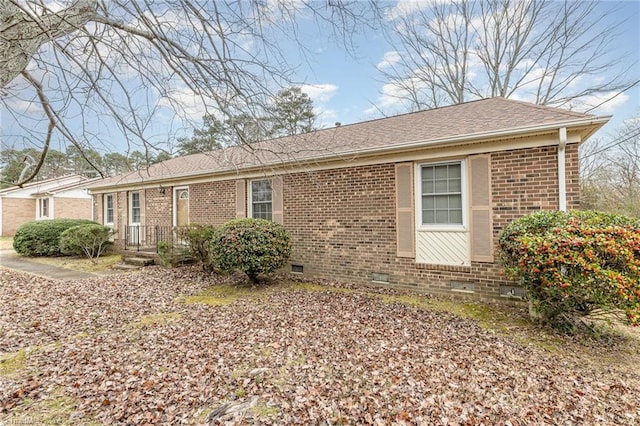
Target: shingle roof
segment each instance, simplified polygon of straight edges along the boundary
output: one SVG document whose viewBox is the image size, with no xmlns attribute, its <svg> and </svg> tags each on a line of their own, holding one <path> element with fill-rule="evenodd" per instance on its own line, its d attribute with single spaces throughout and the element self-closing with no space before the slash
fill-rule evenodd
<svg viewBox="0 0 640 426">
<path fill-rule="evenodd" d="M 16 186 L 8 187 L 0 190 L 0 195 L 7 194 L 19 191 L 25 192 L 28 190 L 36 191 L 34 193 L 41 192 L 41 188 L 46 188 L 44 192 L 49 193 L 53 193 L 79 186 L 86 184 L 94 180 L 84 176 L 76 174 L 68 174 L 66 175 L 53 177 L 37 181 L 33 181 L 23 185 L 22 187 Z"/>
<path fill-rule="evenodd" d="M 365 152 L 415 146 L 446 140 L 450 143 L 455 143 L 455 139 L 509 132 L 521 129 L 596 119 L 596 116 L 497 97 L 412 113 L 331 128 L 300 135 L 269 140 L 246 146 L 230 147 L 226 149 L 174 158 L 151 166 L 147 170 L 136 171 L 99 181 L 89 188 L 96 188 L 177 177 L 192 176 L 245 169 L 258 166 L 266 166 L 358 155 Z"/>
</svg>

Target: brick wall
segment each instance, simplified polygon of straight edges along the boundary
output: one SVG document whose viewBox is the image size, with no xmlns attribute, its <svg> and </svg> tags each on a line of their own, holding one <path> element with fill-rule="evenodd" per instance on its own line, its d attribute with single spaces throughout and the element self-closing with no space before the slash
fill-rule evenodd
<svg viewBox="0 0 640 426">
<path fill-rule="evenodd" d="M 78 219 L 91 219 L 92 209 L 92 199 L 76 198 L 62 198 L 56 197 L 54 200 L 54 218 L 59 219 L 63 218 Z"/>
<path fill-rule="evenodd" d="M 104 224 L 104 203 L 103 205 L 104 197 L 102 193 L 97 195 L 93 195 L 93 209 L 94 219 L 97 223 Z"/>
<path fill-rule="evenodd" d="M 492 172 L 492 195 L 494 218 L 494 232 L 496 237 L 503 228 L 505 224 L 521 216 L 540 210 L 555 210 L 559 208 L 557 161 L 557 146 L 535 148 L 500 152 L 491 154 Z M 567 145 L 566 152 L 566 177 L 567 205 L 568 209 L 578 209 L 580 196 L 579 181 L 578 144 Z"/>
<path fill-rule="evenodd" d="M 387 274 L 393 287 L 422 291 L 450 293 L 450 281 L 473 282 L 476 294 L 497 298 L 500 284 L 510 284 L 497 264 L 474 262 L 469 266 L 443 266 L 416 264 L 413 259 L 396 258 L 395 191 L 394 164 L 385 164 L 287 175 L 284 179 L 284 224 L 291 233 L 294 243 L 293 263 L 304 265 L 304 274 L 359 283 L 372 283 L 372 273 Z M 556 146 L 503 152 L 492 154 L 492 187 L 495 243 L 504 224 L 527 213 L 544 209 L 558 209 L 557 158 Z M 569 145 L 567 149 L 567 188 L 569 208 L 577 208 L 579 199 L 577 145 Z"/>
<path fill-rule="evenodd" d="M 372 273 L 388 275 L 390 286 L 419 291 L 450 293 L 450 281 L 474 282 L 476 296 L 498 297 L 500 284 L 509 284 L 498 264 L 474 262 L 469 266 L 443 266 L 416 264 L 412 258 L 396 258 L 395 164 L 382 164 L 309 172 L 294 173 L 283 176 L 284 208 L 284 225 L 292 235 L 294 246 L 292 263 L 304 265 L 304 276 L 314 276 L 363 284 L 372 282 Z M 557 148 L 552 146 L 492 153 L 491 158 L 492 182 L 492 205 L 495 243 L 501 229 L 511 220 L 534 211 L 558 208 L 557 159 Z M 190 223 L 219 225 L 235 217 L 235 180 L 190 185 Z M 157 190 L 146 190 L 146 224 L 170 224 L 172 216 L 172 190 L 160 195 Z M 578 160 L 577 145 L 570 145 L 566 148 L 568 208 L 577 208 L 579 203 Z M 116 207 L 116 218 L 119 223 L 126 223 L 126 193 L 118 193 Z"/>
<path fill-rule="evenodd" d="M 1 236 L 13 236 L 18 227 L 27 222 L 35 220 L 36 208 L 36 199 L 2 198 L 2 225 Z"/>
<path fill-rule="evenodd" d="M 115 202 L 115 213 L 114 211 L 115 219 L 114 228 L 117 232 L 115 238 L 116 238 L 114 244 L 117 248 L 124 248 L 124 240 L 126 233 L 125 226 L 126 228 L 128 217 L 128 212 L 127 214 L 128 204 L 127 199 L 128 193 L 125 191 L 116 193 L 114 198 Z"/>
<path fill-rule="evenodd" d="M 235 187 L 235 181 L 230 181 L 212 182 L 189 185 L 189 216 L 190 224 L 205 224 L 220 225 L 225 222 L 235 218 L 235 204 L 236 200 Z"/>
<path fill-rule="evenodd" d="M 145 218 L 147 227 L 158 226 L 168 227 L 173 225 L 172 206 L 173 201 L 172 198 L 172 188 L 166 188 L 163 195 L 158 189 L 149 189 L 145 190 L 145 200 L 146 204 L 145 209 Z"/>
</svg>

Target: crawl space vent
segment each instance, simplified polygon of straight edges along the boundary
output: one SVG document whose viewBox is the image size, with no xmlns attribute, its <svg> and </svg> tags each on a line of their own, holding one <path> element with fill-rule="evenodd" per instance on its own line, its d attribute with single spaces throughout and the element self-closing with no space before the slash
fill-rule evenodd
<svg viewBox="0 0 640 426">
<path fill-rule="evenodd" d="M 291 272 L 294 273 L 298 273 L 302 274 L 303 272 L 303 265 L 291 264 Z"/>
<path fill-rule="evenodd" d="M 384 273 L 375 273 L 375 272 L 371 274 L 372 280 L 374 282 L 378 282 L 389 283 L 389 275 Z"/>
<path fill-rule="evenodd" d="M 524 288 L 517 286 L 509 286 L 504 285 L 500 286 L 500 296 L 503 297 L 524 298 L 526 294 L 526 292 Z"/>
<path fill-rule="evenodd" d="M 472 282 L 455 281 L 451 281 L 450 284 L 450 289 L 453 291 L 470 292 L 474 292 L 475 290 L 475 284 Z"/>
</svg>

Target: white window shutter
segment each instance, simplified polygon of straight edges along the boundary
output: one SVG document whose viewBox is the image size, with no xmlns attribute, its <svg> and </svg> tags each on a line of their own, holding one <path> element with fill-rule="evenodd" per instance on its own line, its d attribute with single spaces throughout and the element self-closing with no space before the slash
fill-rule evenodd
<svg viewBox="0 0 640 426">
<path fill-rule="evenodd" d="M 244 218 L 247 216 L 246 211 L 246 204 L 247 200 L 246 189 L 246 180 L 242 179 L 236 181 L 236 218 Z"/>
<path fill-rule="evenodd" d="M 415 248 L 414 215 L 413 172 L 413 163 L 400 163 L 395 165 L 396 197 L 397 256 L 402 257 L 415 258 Z"/>
<path fill-rule="evenodd" d="M 281 224 L 283 224 L 283 180 L 282 176 L 274 176 L 271 181 L 272 195 L 272 217 L 274 222 Z"/>
<path fill-rule="evenodd" d="M 491 198 L 491 157 L 488 153 L 481 155 L 474 155 L 469 157 L 470 194 L 469 198 L 470 202 L 471 257 L 471 261 L 484 262 L 493 262 L 493 232 Z"/>
</svg>

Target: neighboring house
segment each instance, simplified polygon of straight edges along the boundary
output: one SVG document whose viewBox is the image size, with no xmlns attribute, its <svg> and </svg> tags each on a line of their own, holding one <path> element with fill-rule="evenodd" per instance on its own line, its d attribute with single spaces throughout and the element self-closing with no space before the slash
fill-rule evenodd
<svg viewBox="0 0 640 426">
<path fill-rule="evenodd" d="M 374 283 L 415 290 L 445 293 L 453 291 L 473 293 L 488 297 L 517 296 L 521 290 L 505 278 L 495 256 L 497 237 L 506 223 L 534 211 L 579 208 L 578 146 L 610 119 L 500 98 L 494 98 L 332 128 L 297 136 L 274 139 L 250 145 L 172 159 L 143 170 L 98 181 L 89 188 L 95 199 L 95 219 L 118 229 L 118 243 L 132 245 L 154 242 L 160 230 L 187 224 L 220 224 L 236 217 L 258 217 L 283 223 L 293 238 L 292 272 L 360 283 Z"/>
<path fill-rule="evenodd" d="M 58 218 L 71 218 L 92 219 L 92 196 L 88 193 L 86 186 L 91 180 L 83 176 L 77 175 L 68 175 L 25 184 L 22 188 L 15 186 L 0 190 L 0 236 L 13 236 L 20 225 L 33 220 L 42 220 Z"/>
</svg>

